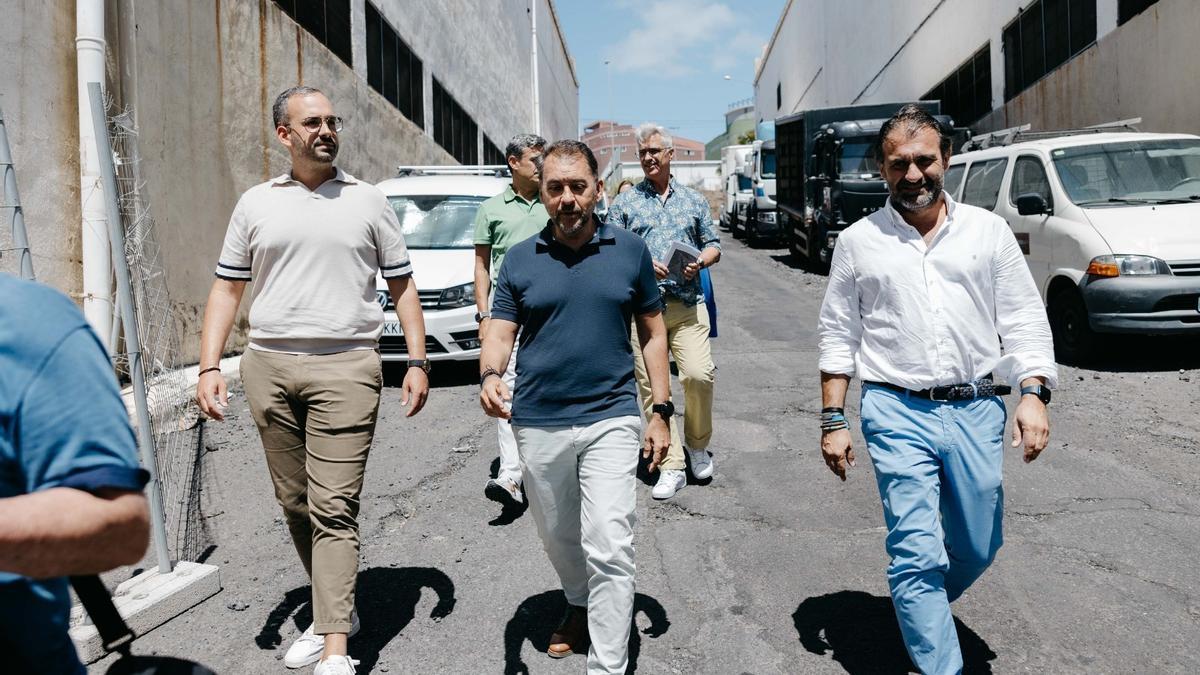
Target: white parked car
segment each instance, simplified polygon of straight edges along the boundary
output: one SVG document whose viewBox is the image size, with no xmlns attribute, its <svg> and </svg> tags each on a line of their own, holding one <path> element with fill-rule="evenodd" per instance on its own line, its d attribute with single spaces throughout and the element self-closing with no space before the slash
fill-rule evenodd
<svg viewBox="0 0 1200 675">
<path fill-rule="evenodd" d="M 959 201 L 991 210 L 1005 218 L 1014 232 L 1047 307 L 1058 356 L 1070 360 L 1087 358 L 1096 348 L 1099 333 L 1184 334 L 1200 335 L 1200 136 L 1127 132 L 1082 133 L 1053 137 L 1048 134 L 1026 134 L 1034 139 L 1003 145 L 953 156 L 947 169 L 945 189 Z"/>
<path fill-rule="evenodd" d="M 486 199 L 502 192 L 511 182 L 507 167 L 491 166 L 483 167 L 446 166 L 442 167 L 401 167 L 398 176 L 378 183 L 398 216 L 413 265 L 413 278 L 419 293 L 425 324 L 427 358 L 433 361 L 478 359 L 480 349 L 474 292 L 474 219 L 479 205 Z M 380 339 L 380 349 L 385 362 L 408 359 L 408 351 L 385 281 L 377 279 L 377 294 L 385 312 L 384 332 Z"/>
</svg>

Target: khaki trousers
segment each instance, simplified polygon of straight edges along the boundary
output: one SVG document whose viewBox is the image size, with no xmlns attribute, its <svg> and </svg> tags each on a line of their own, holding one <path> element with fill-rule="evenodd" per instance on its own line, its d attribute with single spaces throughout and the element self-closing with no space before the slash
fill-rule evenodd
<svg viewBox="0 0 1200 675">
<path fill-rule="evenodd" d="M 323 355 L 285 354 L 246 349 L 241 361 L 242 379 L 251 413 L 260 433 L 276 497 L 283 510 L 296 550 L 311 580 L 315 634 L 349 633 L 353 611 L 359 547 L 357 518 L 365 467 L 376 424 L 382 381 L 381 358 L 375 350 L 362 350 Z"/>
<path fill-rule="evenodd" d="M 664 320 L 666 324 L 669 350 L 677 365 L 680 383 L 684 392 L 684 441 L 693 450 L 707 449 L 712 435 L 712 409 L 715 367 L 712 357 L 709 337 L 710 323 L 706 305 L 702 302 L 690 307 L 675 298 L 665 299 Z M 653 401 L 648 374 L 644 362 L 635 325 L 632 334 L 636 378 L 644 416 L 649 421 Z M 684 470 L 686 465 L 677 425 L 670 424 L 671 442 L 667 457 L 661 465 L 662 469 Z"/>
</svg>

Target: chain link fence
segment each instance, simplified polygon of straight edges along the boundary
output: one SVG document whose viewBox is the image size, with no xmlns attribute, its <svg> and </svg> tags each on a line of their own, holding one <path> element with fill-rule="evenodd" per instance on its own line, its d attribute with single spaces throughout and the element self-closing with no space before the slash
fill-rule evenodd
<svg viewBox="0 0 1200 675">
<path fill-rule="evenodd" d="M 145 380 L 158 479 L 161 485 L 167 542 L 172 560 L 196 561 L 210 545 L 211 539 L 205 529 L 200 503 L 203 479 L 204 427 L 192 397 L 179 348 L 179 329 L 173 314 L 161 252 L 141 170 L 138 129 L 131 113 L 121 112 L 109 117 L 108 124 L 116 169 L 119 210 L 125 233 L 125 254 L 128 264 L 141 352 L 140 362 Z M 124 339 L 113 342 L 114 365 L 122 382 L 130 381 L 130 360 Z M 121 325 L 120 317 L 114 317 L 114 325 Z"/>
</svg>

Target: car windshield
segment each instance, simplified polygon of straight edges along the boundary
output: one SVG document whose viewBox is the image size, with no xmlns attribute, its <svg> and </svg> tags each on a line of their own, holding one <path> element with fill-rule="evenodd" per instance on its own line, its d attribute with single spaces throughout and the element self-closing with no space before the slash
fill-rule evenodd
<svg viewBox="0 0 1200 675">
<path fill-rule="evenodd" d="M 839 171 L 842 176 L 860 176 L 864 174 L 878 175 L 878 169 L 872 153 L 872 140 L 867 138 L 848 139 L 842 146 L 840 156 Z"/>
<path fill-rule="evenodd" d="M 388 199 L 400 223 L 407 247 L 411 249 L 442 249 L 473 248 L 474 219 L 479 206 L 485 198 L 476 196 L 446 195 L 392 196 Z"/>
<path fill-rule="evenodd" d="M 762 149 L 761 153 L 762 173 L 762 178 L 775 178 L 776 174 L 776 158 L 774 149 Z"/>
<path fill-rule="evenodd" d="M 1092 207 L 1200 201 L 1200 139 L 1168 139 L 1110 143 L 1055 149 L 1051 154 L 1056 171 L 1070 200 L 1080 206 Z"/>
<path fill-rule="evenodd" d="M 751 177 L 740 174 L 737 176 L 738 190 L 741 191 L 747 191 L 752 189 L 752 182 Z"/>
</svg>

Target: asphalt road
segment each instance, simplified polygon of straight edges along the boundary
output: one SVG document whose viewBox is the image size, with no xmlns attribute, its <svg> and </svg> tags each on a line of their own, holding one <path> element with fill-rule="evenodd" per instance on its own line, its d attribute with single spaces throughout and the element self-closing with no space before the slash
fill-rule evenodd
<svg viewBox="0 0 1200 675">
<path fill-rule="evenodd" d="M 639 486 L 635 663 L 639 673 L 903 673 L 910 669 L 887 596 L 881 510 L 866 451 L 856 431 L 860 461 L 845 484 L 827 472 L 817 446 L 816 317 L 825 279 L 790 267 L 783 249 L 750 249 L 726 236 L 725 260 L 713 271 L 720 312 L 714 450 L 717 472 L 709 485 L 689 485 L 669 502 L 653 502 L 647 485 Z M 1016 450 L 1006 452 L 1006 543 L 993 567 L 954 607 L 969 672 L 1104 673 L 1200 673 L 1200 369 L 1195 341 L 1122 340 L 1092 369 L 1063 366 L 1052 409 L 1052 444 L 1035 464 L 1023 465 Z M 493 422 L 480 413 L 473 371 L 441 367 L 427 409 L 412 420 L 400 416 L 397 375 L 384 392 L 381 421 L 364 492 L 358 605 L 364 631 L 350 642 L 361 673 L 580 673 L 582 656 L 554 662 L 542 653 L 565 604 L 528 514 L 503 514 L 481 492 L 498 453 Z M 242 397 L 236 396 L 228 422 L 208 425 L 203 502 L 209 562 L 219 565 L 224 591 L 137 641 L 139 651 L 193 657 L 226 674 L 283 673 L 282 652 L 311 619 L 307 584 L 272 496 L 262 452 Z M 857 419 L 857 384 L 851 391 L 851 417 Z"/>
</svg>

